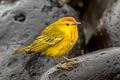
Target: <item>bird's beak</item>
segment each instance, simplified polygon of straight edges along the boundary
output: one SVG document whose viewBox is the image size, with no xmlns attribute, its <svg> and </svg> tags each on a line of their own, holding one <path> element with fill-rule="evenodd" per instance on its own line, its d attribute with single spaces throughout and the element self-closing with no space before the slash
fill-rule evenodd
<svg viewBox="0 0 120 80">
<path fill-rule="evenodd" d="M 80 25 L 82 23 L 80 22 L 75 22 L 74 25 Z"/>
</svg>

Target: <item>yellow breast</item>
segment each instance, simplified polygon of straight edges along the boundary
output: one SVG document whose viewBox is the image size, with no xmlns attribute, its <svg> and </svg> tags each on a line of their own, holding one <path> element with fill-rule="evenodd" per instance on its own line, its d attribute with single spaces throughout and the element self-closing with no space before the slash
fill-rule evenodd
<svg viewBox="0 0 120 80">
<path fill-rule="evenodd" d="M 77 26 L 76 29 L 72 30 L 68 32 L 63 40 L 57 44 L 53 46 L 42 52 L 40 53 L 47 55 L 47 56 L 56 57 L 54 58 L 59 57 L 60 57 L 64 55 L 70 51 L 72 49 L 76 42 L 78 38 L 78 35 Z"/>
</svg>

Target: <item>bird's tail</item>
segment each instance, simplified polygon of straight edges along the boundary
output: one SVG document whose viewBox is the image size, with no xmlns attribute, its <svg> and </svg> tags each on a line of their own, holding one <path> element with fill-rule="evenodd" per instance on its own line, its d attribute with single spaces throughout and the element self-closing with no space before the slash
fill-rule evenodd
<svg viewBox="0 0 120 80">
<path fill-rule="evenodd" d="M 13 55 L 21 53 L 26 52 L 26 49 L 25 48 L 21 48 L 12 52 Z"/>
</svg>

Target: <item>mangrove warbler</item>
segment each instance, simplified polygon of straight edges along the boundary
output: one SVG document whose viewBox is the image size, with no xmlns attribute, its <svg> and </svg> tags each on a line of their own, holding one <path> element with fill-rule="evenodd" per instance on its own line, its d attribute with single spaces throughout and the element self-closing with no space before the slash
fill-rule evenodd
<svg viewBox="0 0 120 80">
<path fill-rule="evenodd" d="M 58 57 L 61 57 L 70 51 L 73 47 L 77 41 L 78 39 L 78 32 L 77 25 L 81 23 L 79 22 L 78 22 L 72 17 L 64 17 L 60 19 L 53 23 L 43 30 L 42 34 L 31 44 L 26 47 L 19 49 L 14 51 L 13 54 L 23 53 L 24 52 L 29 53 L 33 52 L 31 53 L 40 53 L 40 54 L 49 56 L 54 58 L 54 59 Z M 65 57 L 62 57 L 67 61 L 72 61 L 76 60 L 76 58 L 70 59 L 69 59 Z M 71 66 L 64 66 L 60 65 L 62 69 L 63 68 L 67 69 Z M 59 61 L 58 63 L 60 64 Z"/>
</svg>

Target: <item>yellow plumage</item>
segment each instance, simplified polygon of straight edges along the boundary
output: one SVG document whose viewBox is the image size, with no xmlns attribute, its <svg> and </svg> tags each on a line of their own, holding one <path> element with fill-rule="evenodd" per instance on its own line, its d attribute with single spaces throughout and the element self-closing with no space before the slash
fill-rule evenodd
<svg viewBox="0 0 120 80">
<path fill-rule="evenodd" d="M 63 17 L 47 27 L 47 28 L 44 29 L 41 35 L 37 38 L 35 39 L 37 40 L 33 41 L 33 43 L 29 45 L 28 46 L 14 51 L 13 54 L 24 53 L 22 52 L 30 53 L 28 52 L 36 53 L 40 53 L 40 54 L 49 56 L 55 58 L 60 57 L 64 55 L 70 51 L 72 49 L 76 42 L 78 38 L 78 33 L 77 24 L 81 24 L 79 23 L 72 17 Z M 66 67 L 60 66 L 63 68 L 68 68 Z M 64 58 L 67 60 L 68 60 L 67 58 L 63 57 Z M 76 60 L 75 58 L 74 60 Z"/>
<path fill-rule="evenodd" d="M 77 24 L 73 24 L 77 21 L 74 18 L 70 17 L 65 17 L 63 18 L 62 18 L 52 24 L 43 30 L 42 34 L 34 41 L 33 42 L 33 43 L 24 48 L 19 49 L 13 52 L 13 54 L 15 54 L 25 52 L 30 52 L 39 53 L 49 56 L 53 57 L 57 58 L 55 57 L 60 57 L 64 55 L 70 51 L 75 44 L 78 38 L 78 35 Z"/>
</svg>

